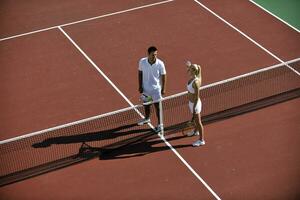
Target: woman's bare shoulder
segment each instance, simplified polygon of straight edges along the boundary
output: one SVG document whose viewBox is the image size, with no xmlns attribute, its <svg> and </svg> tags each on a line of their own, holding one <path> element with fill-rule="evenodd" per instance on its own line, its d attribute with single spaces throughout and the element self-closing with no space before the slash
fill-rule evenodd
<svg viewBox="0 0 300 200">
<path fill-rule="evenodd" d="M 201 78 L 197 78 L 196 80 L 195 78 L 194 84 L 193 82 L 194 87 L 199 88 L 201 85 Z"/>
</svg>

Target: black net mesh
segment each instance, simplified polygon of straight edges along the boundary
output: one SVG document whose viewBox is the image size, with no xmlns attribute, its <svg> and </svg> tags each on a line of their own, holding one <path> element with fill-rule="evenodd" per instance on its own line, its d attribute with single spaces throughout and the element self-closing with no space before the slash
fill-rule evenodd
<svg viewBox="0 0 300 200">
<path fill-rule="evenodd" d="M 72 164 L 96 157 L 104 153 L 118 148 L 148 137 L 156 133 L 148 126 L 137 126 L 137 122 L 141 119 L 144 114 L 144 110 L 142 106 L 136 106 L 133 108 L 129 108 L 116 112 L 88 119 L 75 123 L 31 134 L 27 137 L 0 142 L 0 185 L 4 185 Z M 300 97 L 300 76 L 286 66 L 282 65 L 271 68 L 247 75 L 202 87 L 200 94 L 203 106 L 202 117 L 204 124 L 237 115 L 294 98 Z M 181 94 L 165 98 L 163 102 L 163 110 L 165 134 L 188 127 L 190 124 L 191 114 L 188 108 L 188 100 L 186 92 Z M 300 69 L 300 61 L 289 63 L 289 65 L 299 72 Z M 152 115 L 152 121 L 156 122 L 155 115 Z"/>
</svg>

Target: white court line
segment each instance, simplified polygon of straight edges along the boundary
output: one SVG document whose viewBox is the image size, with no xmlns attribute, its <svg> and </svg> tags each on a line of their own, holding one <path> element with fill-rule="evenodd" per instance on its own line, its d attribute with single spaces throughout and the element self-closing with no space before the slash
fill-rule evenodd
<svg viewBox="0 0 300 200">
<path fill-rule="evenodd" d="M 135 108 L 136 112 L 142 117 L 144 116 L 137 110 L 132 102 L 124 95 L 108 77 L 102 72 L 99 68 L 88 56 L 72 39 L 61 27 L 58 27 L 59 29 L 71 42 L 80 52 L 93 66 L 93 67 L 97 69 L 97 70 L 112 86 L 125 100 L 132 108 Z M 168 143 L 162 135 L 158 134 L 158 135 L 165 143 L 175 154 L 182 162 L 195 176 L 212 194 L 217 200 L 221 200 L 221 199 L 211 188 L 197 173 L 184 159 L 171 145 L 172 144 Z M 154 126 L 152 124 L 148 123 L 149 126 L 153 129 L 154 129 Z"/>
<path fill-rule="evenodd" d="M 199 176 L 197 172 L 188 164 L 186 160 L 183 159 L 183 158 L 173 147 L 163 136 L 160 136 L 161 138 L 165 143 L 175 154 L 184 164 L 194 175 L 207 189 L 215 198 L 215 199 L 220 200 L 222 199 L 212 190 L 212 189 L 204 180 L 201 176 Z"/>
<path fill-rule="evenodd" d="M 24 36 L 33 34 L 50 30 L 58 28 L 72 25 L 89 21 L 107 17 L 111 16 L 125 13 L 141 9 L 151 7 L 163 4 L 175 1 L 173 0 L 165 0 L 167 1 L 163 1 L 155 3 L 149 4 L 142 6 L 132 8 L 107 14 L 89 18 L 81 20 L 63 24 L 50 27 L 29 32 L 12 36 L 0 39 L 0 42 L 3 41 L 12 39 Z"/>
<path fill-rule="evenodd" d="M 278 20 L 285 24 L 286 25 L 293 29 L 299 33 L 300 33 L 300 31 L 295 27 L 290 24 L 276 15 L 260 5 L 252 0 L 249 0 L 249 1 L 258 7 L 274 17 Z"/>
<path fill-rule="evenodd" d="M 130 100 L 126 98 L 126 97 L 119 89 L 106 75 L 92 60 L 76 43 L 74 41 L 61 27 L 58 27 L 59 29 L 67 38 L 80 52 L 92 65 L 109 83 L 126 101 L 131 107 L 135 107 L 134 106 L 130 101 Z"/>
<path fill-rule="evenodd" d="M 198 1 L 199 0 L 194 0 L 194 2 L 195 2 L 212 14 L 219 19 L 232 28 L 238 32 L 253 43 L 270 55 L 277 60 L 286 66 L 298 75 L 300 76 L 300 72 L 299 72 L 292 67 L 290 66 L 277 56 L 264 47 L 253 39 L 243 32 L 231 24 L 227 21 L 211 10 L 203 4 Z"/>
</svg>

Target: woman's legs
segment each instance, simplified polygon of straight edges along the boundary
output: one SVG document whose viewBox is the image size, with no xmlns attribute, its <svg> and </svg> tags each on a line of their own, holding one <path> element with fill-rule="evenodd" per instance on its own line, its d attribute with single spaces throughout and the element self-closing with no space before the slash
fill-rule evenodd
<svg viewBox="0 0 300 200">
<path fill-rule="evenodd" d="M 201 121 L 201 117 L 200 113 L 198 114 L 194 114 L 193 118 L 194 120 L 195 132 L 197 132 L 198 130 L 199 134 L 199 139 L 204 141 L 204 129 Z"/>
<path fill-rule="evenodd" d="M 201 121 L 201 117 L 200 113 L 198 114 L 194 114 L 193 118 L 194 118 L 195 133 L 197 132 L 199 135 L 199 140 L 198 140 L 192 144 L 195 148 L 196 147 L 200 146 L 205 145 L 204 136 L 204 131 L 203 126 Z"/>
</svg>

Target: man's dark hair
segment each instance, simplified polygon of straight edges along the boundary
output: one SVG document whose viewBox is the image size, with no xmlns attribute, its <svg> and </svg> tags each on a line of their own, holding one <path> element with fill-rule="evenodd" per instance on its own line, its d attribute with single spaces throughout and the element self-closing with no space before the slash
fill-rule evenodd
<svg viewBox="0 0 300 200">
<path fill-rule="evenodd" d="M 154 46 L 150 46 L 148 49 L 148 53 L 149 55 L 152 51 L 153 52 L 157 51 L 157 48 Z"/>
</svg>

